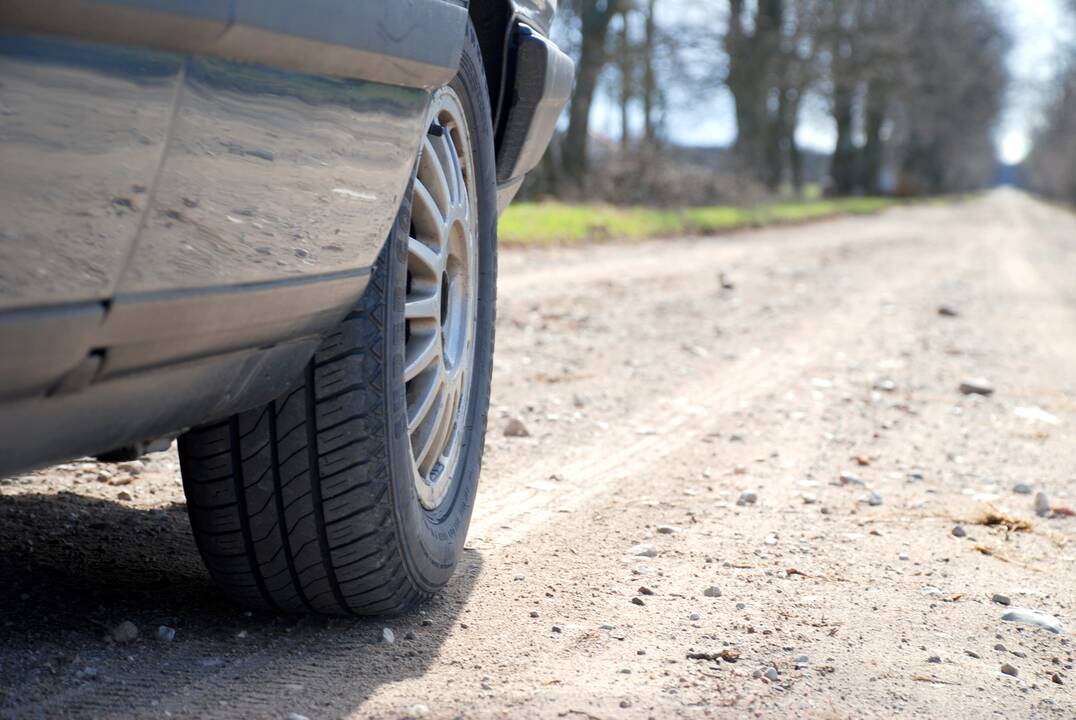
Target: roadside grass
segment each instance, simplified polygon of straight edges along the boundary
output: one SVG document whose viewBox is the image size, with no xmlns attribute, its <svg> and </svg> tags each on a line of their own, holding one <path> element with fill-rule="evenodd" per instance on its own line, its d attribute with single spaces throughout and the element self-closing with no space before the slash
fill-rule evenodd
<svg viewBox="0 0 1076 720">
<path fill-rule="evenodd" d="M 794 223 L 846 215 L 865 215 L 908 202 L 896 198 L 860 197 L 772 203 L 753 207 L 713 206 L 669 210 L 641 207 L 618 207 L 603 205 L 566 204 L 557 202 L 521 203 L 511 205 L 501 217 L 498 231 L 499 243 L 506 245 L 557 245 L 610 240 L 637 240 L 685 235 L 709 235 L 747 228 L 755 228 L 784 223 Z"/>
</svg>

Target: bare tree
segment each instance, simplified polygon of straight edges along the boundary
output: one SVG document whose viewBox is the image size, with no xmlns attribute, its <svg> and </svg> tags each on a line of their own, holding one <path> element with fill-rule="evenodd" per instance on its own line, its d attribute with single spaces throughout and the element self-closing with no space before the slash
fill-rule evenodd
<svg viewBox="0 0 1076 720">
<path fill-rule="evenodd" d="M 580 35 L 579 51 L 576 64 L 576 81 L 569 109 L 569 124 L 562 146 L 562 162 L 566 177 L 579 188 L 583 186 L 588 164 L 587 160 L 590 114 L 600 74 L 608 60 L 607 37 L 610 24 L 614 16 L 621 11 L 623 0 L 578 0 L 569 7 L 579 19 Z"/>
</svg>

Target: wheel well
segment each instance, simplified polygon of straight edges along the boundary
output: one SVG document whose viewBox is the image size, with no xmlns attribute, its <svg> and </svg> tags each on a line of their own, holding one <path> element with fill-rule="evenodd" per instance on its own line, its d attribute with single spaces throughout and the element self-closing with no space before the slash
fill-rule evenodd
<svg viewBox="0 0 1076 720">
<path fill-rule="evenodd" d="M 514 13 L 508 0 L 472 0 L 469 5 L 469 14 L 477 35 L 482 56 L 489 95 L 492 118 L 496 138 L 501 97 L 504 91 L 505 53 L 505 39 Z"/>
</svg>

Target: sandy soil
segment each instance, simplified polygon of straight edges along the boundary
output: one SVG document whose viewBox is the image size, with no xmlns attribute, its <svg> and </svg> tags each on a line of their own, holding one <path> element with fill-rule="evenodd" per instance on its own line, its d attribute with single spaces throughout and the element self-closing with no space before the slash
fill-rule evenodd
<svg viewBox="0 0 1076 720">
<path fill-rule="evenodd" d="M 0 489 L 0 714 L 5 716 L 355 718 L 982 717 L 1075 717 L 1076 519 L 1065 515 L 1076 496 L 1076 217 L 1012 192 L 997 192 L 966 204 L 893 210 L 881 215 L 716 238 L 503 253 L 494 401 L 482 489 L 465 556 L 451 588 L 412 616 L 376 621 L 277 618 L 248 613 L 223 601 L 210 586 L 191 541 L 174 455 L 164 453 L 121 467 L 79 462 L 4 481 Z M 1065 626 L 1061 634 L 1001 619 L 1013 606 L 1048 612 Z M 962 379 L 983 376 L 997 389 L 990 397 L 960 393 Z M 115 643 L 109 633 L 124 620 L 138 626 L 137 640 Z M 512 417 L 526 424 L 530 437 L 502 436 Z M 1040 491 L 1053 511 L 1035 514 Z M 175 630 L 174 640 L 158 639 L 161 625 Z"/>
</svg>

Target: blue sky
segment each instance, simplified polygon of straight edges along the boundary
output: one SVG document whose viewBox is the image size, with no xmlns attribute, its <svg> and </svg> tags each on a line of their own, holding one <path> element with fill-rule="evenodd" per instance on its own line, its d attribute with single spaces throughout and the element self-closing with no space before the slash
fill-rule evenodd
<svg viewBox="0 0 1076 720">
<path fill-rule="evenodd" d="M 1013 79 L 1006 110 L 996 136 L 999 155 L 1005 162 L 1018 162 L 1026 155 L 1034 129 L 1041 116 L 1040 109 L 1048 96 L 1048 88 L 1060 61 L 1062 44 L 1072 40 L 1073 29 L 1062 7 L 1062 0 L 993 0 L 1013 35 L 1014 45 L 1008 60 Z M 693 106 L 677 108 L 667 119 L 669 136 L 676 142 L 699 145 L 727 145 L 735 138 L 732 100 L 726 89 L 720 89 L 710 101 Z M 807 104 L 797 136 L 800 143 L 806 147 L 826 152 L 831 151 L 835 138 L 835 131 L 824 105 L 818 100 Z M 594 105 L 592 124 L 594 131 L 611 136 L 619 136 L 619 119 L 615 108 L 604 98 Z"/>
</svg>

